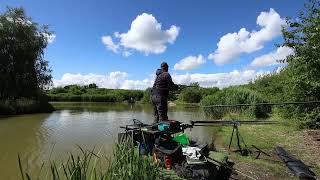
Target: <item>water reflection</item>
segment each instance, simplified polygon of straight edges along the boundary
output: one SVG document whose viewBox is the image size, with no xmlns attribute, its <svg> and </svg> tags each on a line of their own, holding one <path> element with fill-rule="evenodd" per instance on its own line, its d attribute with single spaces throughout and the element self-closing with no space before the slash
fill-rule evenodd
<svg viewBox="0 0 320 180">
<path fill-rule="evenodd" d="M 0 163 L 1 179 L 17 179 L 18 172 L 17 154 L 20 153 L 22 160 L 26 162 L 31 172 L 38 169 L 41 165 L 41 163 L 50 159 L 63 160 L 70 151 L 74 152 L 77 149 L 76 144 L 91 150 L 94 146 L 98 149 L 102 148 L 103 153 L 108 154 L 111 152 L 113 144 L 117 137 L 117 133 L 122 130 L 118 127 L 132 123 L 131 119 L 135 118 L 149 124 L 153 122 L 153 108 L 148 105 L 113 104 L 103 103 L 55 103 L 54 105 L 58 110 L 50 114 L 43 114 L 27 115 L 4 118 L 0 119 Z M 203 113 L 197 109 L 186 109 L 182 107 L 170 107 L 168 114 L 169 118 L 188 123 L 190 120 L 203 119 Z M 195 139 L 203 141 L 210 141 L 212 138 L 208 129 L 198 127 L 186 132 Z"/>
</svg>

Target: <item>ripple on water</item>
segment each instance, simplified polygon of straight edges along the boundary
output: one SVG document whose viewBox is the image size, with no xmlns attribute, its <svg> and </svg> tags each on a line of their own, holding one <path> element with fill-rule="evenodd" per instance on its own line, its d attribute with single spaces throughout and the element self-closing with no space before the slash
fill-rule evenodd
<svg viewBox="0 0 320 180">
<path fill-rule="evenodd" d="M 43 162 L 46 162 L 51 159 L 60 160 L 65 159 L 69 152 L 73 152 L 79 150 L 77 144 L 87 149 L 92 149 L 94 146 L 97 150 L 101 149 L 103 153 L 110 154 L 112 151 L 112 146 L 117 138 L 117 133 L 122 130 L 118 127 L 132 123 L 132 119 L 135 118 L 149 124 L 153 122 L 153 114 L 151 106 L 133 106 L 113 104 L 99 104 L 81 105 L 65 104 L 69 107 L 60 107 L 60 110 L 54 112 L 49 114 L 40 114 L 19 116 L 2 119 L 0 122 L 0 139 L 1 145 L 0 152 L 2 156 L 0 156 L 0 169 L 4 172 L 1 176 L 6 179 L 16 179 L 18 173 L 17 154 L 20 153 L 23 160 L 31 171 L 37 171 Z M 190 120 L 199 119 L 200 114 L 196 111 L 190 111 L 190 109 L 181 109 L 171 108 L 168 114 L 170 118 L 185 122 L 189 122 Z M 197 128 L 188 133 L 192 136 L 207 136 L 205 129 Z"/>
</svg>

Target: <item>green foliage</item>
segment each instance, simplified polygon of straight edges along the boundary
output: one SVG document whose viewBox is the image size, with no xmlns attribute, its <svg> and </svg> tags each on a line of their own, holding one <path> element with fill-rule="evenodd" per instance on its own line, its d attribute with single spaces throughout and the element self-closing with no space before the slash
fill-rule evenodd
<svg viewBox="0 0 320 180">
<path fill-rule="evenodd" d="M 287 88 L 286 81 L 288 77 L 286 72 L 287 71 L 283 70 L 282 71 L 273 73 L 271 74 L 264 75 L 255 80 L 254 82 L 247 85 L 243 85 L 243 86 L 255 91 L 259 93 L 264 97 L 262 98 L 268 99 L 269 102 L 276 102 L 287 101 L 286 95 L 288 90 Z"/>
<path fill-rule="evenodd" d="M 183 102 L 190 103 L 199 103 L 202 98 L 202 96 L 201 89 L 196 87 L 186 87 L 188 88 L 184 88 L 179 95 L 179 100 Z"/>
<path fill-rule="evenodd" d="M 126 144 L 117 144 L 113 152 L 113 157 L 111 163 L 109 164 L 108 169 L 106 173 L 108 178 L 106 179 L 115 180 L 122 179 L 126 180 L 137 179 L 149 179 L 151 180 L 158 179 L 160 175 L 160 169 L 156 164 L 152 162 L 152 159 L 145 156 L 140 156 L 137 151 L 130 147 Z"/>
<path fill-rule="evenodd" d="M 254 91 L 245 88 L 237 87 L 226 88 L 221 90 L 217 92 L 213 95 L 209 95 L 201 100 L 201 106 L 222 105 L 245 104 L 250 104 L 263 103 L 267 101 L 258 93 Z M 267 117 L 271 110 L 271 106 L 248 106 L 246 107 L 237 107 L 233 108 L 229 107 L 204 107 L 204 112 L 208 115 L 215 118 L 221 118 L 229 113 L 244 113 L 251 117 L 261 118 L 263 117 Z"/>
<path fill-rule="evenodd" d="M 293 101 L 320 101 L 320 75 L 319 71 L 320 67 L 320 0 L 312 0 L 304 6 L 306 7 L 305 11 L 300 13 L 299 18 L 295 19 L 288 19 L 287 22 L 289 26 L 283 30 L 284 41 L 283 46 L 287 46 L 294 49 L 295 54 L 287 58 L 286 61 L 289 64 L 285 70 L 288 76 L 286 80 L 287 86 L 286 99 Z M 318 105 L 300 105 L 296 106 L 287 106 L 284 111 L 287 117 L 298 117 L 301 121 L 301 126 L 313 127 L 318 127 L 315 118 L 316 114 L 320 112 L 316 109 Z"/>
<path fill-rule="evenodd" d="M 299 116 L 296 118 L 298 119 L 300 128 L 307 128 L 316 129 L 320 129 L 320 108 L 318 107 L 311 110 L 311 111 L 307 113 L 303 113 Z"/>
<path fill-rule="evenodd" d="M 51 70 L 48 65 L 48 61 L 44 60 L 44 50 L 48 43 L 48 36 L 52 33 L 48 31 L 48 26 L 39 26 L 37 23 L 33 22 L 31 18 L 27 16 L 22 8 L 8 8 L 7 11 L 0 15 L 0 75 L 0 99 L 5 100 L 12 100 L 23 97 L 36 97 L 39 90 L 44 88 L 51 83 Z"/>
<path fill-rule="evenodd" d="M 283 30 L 283 34 L 285 41 L 283 45 L 290 47 L 294 49 L 295 55 L 290 56 L 285 60 L 288 64 L 287 70 L 289 76 L 288 83 L 290 83 L 292 89 L 290 93 L 292 100 L 320 100 L 320 74 L 319 72 L 320 66 L 320 1 L 315 0 L 306 5 L 306 11 L 301 13 L 297 20 L 292 20 L 288 19 L 287 22 L 290 26 L 288 28 Z"/>
<path fill-rule="evenodd" d="M 211 87 L 213 88 L 201 88 L 201 91 L 202 97 L 205 97 L 209 95 L 212 95 L 219 91 L 219 88 L 215 87 Z"/>
<path fill-rule="evenodd" d="M 45 97 L 39 97 L 37 100 L 24 98 L 17 99 L 13 101 L 14 100 L 10 100 L 0 101 L 0 114 L 5 115 L 25 114 L 34 113 L 38 113 L 40 112 L 45 113 L 52 112 L 54 109 L 52 105 L 48 103 L 47 98 Z M 43 96 L 45 95 L 40 95 Z"/>
<path fill-rule="evenodd" d="M 179 84 L 178 96 L 178 100 L 185 103 L 199 103 L 203 97 L 205 97 L 209 95 L 211 95 L 219 91 L 219 88 L 215 87 L 211 88 L 204 88 L 200 87 L 199 83 L 191 83 L 190 86 L 180 85 Z"/>
<path fill-rule="evenodd" d="M 50 101 L 69 101 L 82 102 L 80 101 L 89 102 L 122 102 L 126 101 L 130 102 L 139 101 L 142 99 L 144 92 L 140 90 L 131 90 L 111 89 L 97 88 L 97 86 L 91 85 L 85 86 L 73 85 L 69 85 L 67 86 L 54 88 L 48 91 L 47 92 Z"/>
<path fill-rule="evenodd" d="M 142 104 L 143 103 L 151 104 L 151 88 L 147 88 L 144 92 L 143 94 L 143 98 L 141 100 Z"/>
<path fill-rule="evenodd" d="M 161 176 L 160 172 L 160 168 L 152 162 L 151 158 L 139 155 L 134 149 L 127 144 L 126 143 L 116 144 L 113 153 L 113 157 L 109 158 L 99 154 L 100 150 L 97 154 L 92 150 L 84 150 L 79 146 L 81 153 L 79 154 L 70 154 L 68 160 L 62 163 L 55 161 L 51 161 L 49 168 L 46 172 L 45 165 L 44 163 L 38 173 L 32 174 L 28 173 L 28 169 L 24 168 L 23 163 L 21 160 L 20 156 L 18 156 L 18 161 L 22 179 L 26 179 L 30 180 L 35 179 L 40 179 L 65 180 L 115 180 L 122 179 L 120 180 L 143 179 L 149 180 L 157 179 Z M 102 164 L 104 159 L 108 160 L 107 164 Z"/>
</svg>

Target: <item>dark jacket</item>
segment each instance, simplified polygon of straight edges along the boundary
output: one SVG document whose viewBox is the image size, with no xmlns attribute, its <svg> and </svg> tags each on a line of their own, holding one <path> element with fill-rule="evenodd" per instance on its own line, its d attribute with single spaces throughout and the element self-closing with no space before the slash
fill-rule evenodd
<svg viewBox="0 0 320 180">
<path fill-rule="evenodd" d="M 170 75 L 168 72 L 162 72 L 156 77 L 152 90 L 152 95 L 160 95 L 164 97 L 167 97 L 169 93 L 170 90 L 177 90 L 178 88 L 179 87 L 175 84 L 174 84 Z"/>
</svg>

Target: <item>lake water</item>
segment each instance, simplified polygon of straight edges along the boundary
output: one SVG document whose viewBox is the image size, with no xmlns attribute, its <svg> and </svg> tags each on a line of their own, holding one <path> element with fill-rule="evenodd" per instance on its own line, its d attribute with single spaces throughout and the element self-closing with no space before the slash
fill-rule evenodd
<svg viewBox="0 0 320 180">
<path fill-rule="evenodd" d="M 23 161 L 24 168 L 28 168 L 29 172 L 36 172 L 43 162 L 49 162 L 50 159 L 63 160 L 68 153 L 78 150 L 77 144 L 86 149 L 101 149 L 103 154 L 110 154 L 112 151 L 112 147 L 117 139 L 117 133 L 124 131 L 118 127 L 133 123 L 132 122 L 133 117 L 145 123 L 149 124 L 153 122 L 153 108 L 149 105 L 112 104 L 102 103 L 53 103 L 58 110 L 49 114 L 34 114 L 0 118 L 0 179 L 19 179 L 18 153 Z M 196 108 L 187 108 L 177 106 L 169 107 L 168 118 L 186 122 L 192 120 L 203 119 L 203 115 L 202 111 Z M 209 129 L 198 127 L 186 132 L 193 138 L 202 141 L 211 141 L 211 133 Z"/>
</svg>

